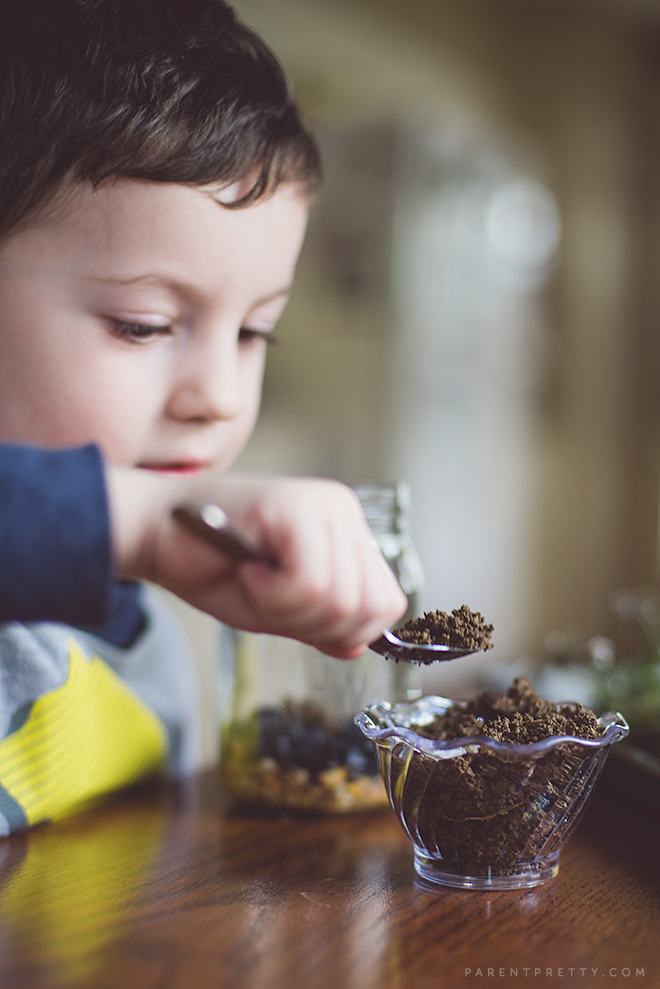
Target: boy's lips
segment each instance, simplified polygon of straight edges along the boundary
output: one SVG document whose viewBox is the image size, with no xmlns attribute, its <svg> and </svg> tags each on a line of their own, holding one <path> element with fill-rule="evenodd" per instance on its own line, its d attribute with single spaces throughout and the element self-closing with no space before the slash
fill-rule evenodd
<svg viewBox="0 0 660 989">
<path fill-rule="evenodd" d="M 177 461 L 175 462 L 153 463 L 145 463 L 137 465 L 142 469 L 163 473 L 181 475 L 190 475 L 198 473 L 211 467 L 211 461 Z"/>
</svg>

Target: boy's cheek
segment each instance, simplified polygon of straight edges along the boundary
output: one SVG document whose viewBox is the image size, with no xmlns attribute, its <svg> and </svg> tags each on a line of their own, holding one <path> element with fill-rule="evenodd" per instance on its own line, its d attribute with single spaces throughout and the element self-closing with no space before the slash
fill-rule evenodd
<svg viewBox="0 0 660 989">
<path fill-rule="evenodd" d="M 253 433 L 258 416 L 259 408 L 259 402 L 256 407 L 243 421 L 233 423 L 229 429 L 230 434 L 225 445 L 218 468 L 223 470 L 230 468 L 245 448 Z"/>
<path fill-rule="evenodd" d="M 225 424 L 226 433 L 222 451 L 217 463 L 217 469 L 222 470 L 230 468 L 245 448 L 252 435 L 259 415 L 262 393 L 262 385 L 263 373 L 259 374 L 258 381 L 253 386 L 251 393 L 240 417 L 232 422 Z"/>
<path fill-rule="evenodd" d="M 54 360 L 44 363 L 24 361 L 13 376 L 0 366 L 0 439 L 51 447 L 81 446 L 91 442 L 98 443 L 112 462 L 131 465 L 157 420 L 157 409 L 147 402 L 144 392 L 135 387 L 125 388 L 118 381 L 103 379 L 97 366 L 75 361 L 70 353 L 63 366 Z"/>
</svg>

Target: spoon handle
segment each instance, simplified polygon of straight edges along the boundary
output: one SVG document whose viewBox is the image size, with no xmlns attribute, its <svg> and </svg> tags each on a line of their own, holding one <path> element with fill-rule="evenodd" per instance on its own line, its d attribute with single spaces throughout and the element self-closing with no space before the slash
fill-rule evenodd
<svg viewBox="0 0 660 989">
<path fill-rule="evenodd" d="M 173 518 L 185 528 L 239 562 L 260 562 L 275 569 L 279 569 L 279 561 L 258 546 L 246 535 L 231 524 L 226 514 L 218 505 L 208 503 L 206 504 L 186 504 L 176 507 L 172 513 Z"/>
</svg>

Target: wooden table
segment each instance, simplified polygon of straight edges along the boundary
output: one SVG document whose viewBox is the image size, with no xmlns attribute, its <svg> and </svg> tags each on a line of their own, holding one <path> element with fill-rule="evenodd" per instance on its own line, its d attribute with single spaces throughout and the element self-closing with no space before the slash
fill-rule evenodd
<svg viewBox="0 0 660 989">
<path fill-rule="evenodd" d="M 559 878 L 528 892 L 478 892 L 421 888 L 414 877 L 410 844 L 391 812 L 337 819 L 269 820 L 233 812 L 213 772 L 182 785 L 144 785 L 82 815 L 0 842 L 0 986 L 4 989 L 79 987 L 86 989 L 461 989 L 474 986 L 660 986 L 660 862 L 658 832 L 598 794 L 578 830 L 562 853 Z"/>
</svg>

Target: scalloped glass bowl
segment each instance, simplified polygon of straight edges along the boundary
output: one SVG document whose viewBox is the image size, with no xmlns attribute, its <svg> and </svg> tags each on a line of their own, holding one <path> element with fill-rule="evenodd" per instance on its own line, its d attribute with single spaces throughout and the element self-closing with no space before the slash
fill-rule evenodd
<svg viewBox="0 0 660 989">
<path fill-rule="evenodd" d="M 577 823 L 593 791 L 611 745 L 628 735 L 628 725 L 620 714 L 611 712 L 598 719 L 605 732 L 596 740 L 557 735 L 531 744 L 512 744 L 483 736 L 437 741 L 419 734 L 411 725 L 425 726 L 455 702 L 445 698 L 429 695 L 409 704 L 375 703 L 354 719 L 366 737 L 371 740 L 391 804 L 414 846 L 414 868 L 421 877 L 433 883 L 475 889 L 510 889 L 536 886 L 554 877 L 558 871 L 559 851 Z"/>
</svg>

